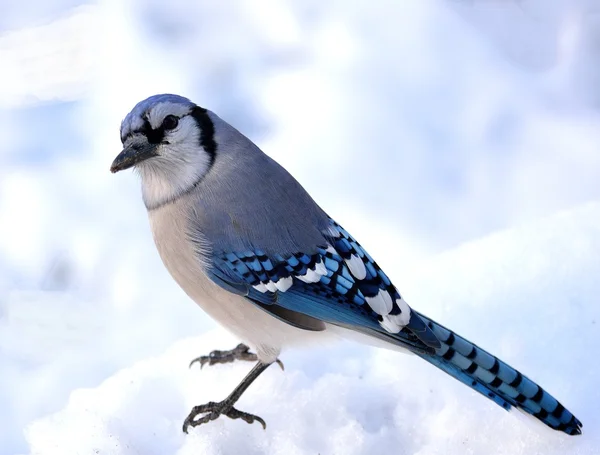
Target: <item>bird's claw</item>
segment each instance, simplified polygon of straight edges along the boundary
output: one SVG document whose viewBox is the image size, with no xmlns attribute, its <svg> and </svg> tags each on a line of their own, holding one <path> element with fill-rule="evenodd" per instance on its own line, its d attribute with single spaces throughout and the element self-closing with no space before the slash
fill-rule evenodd
<svg viewBox="0 0 600 455">
<path fill-rule="evenodd" d="M 230 404 L 225 401 L 220 402 L 210 402 L 203 405 L 195 406 L 185 420 L 183 426 L 183 432 L 187 434 L 189 426 L 195 427 L 209 422 L 216 419 L 222 415 L 234 419 L 241 419 L 250 424 L 258 421 L 266 431 L 266 422 L 259 416 L 237 410 Z M 200 414 L 206 414 L 201 417 L 197 418 Z"/>
<path fill-rule="evenodd" d="M 246 344 L 241 343 L 233 349 L 223 351 L 219 350 L 215 350 L 209 353 L 209 355 L 201 356 L 194 359 L 190 362 L 189 367 L 191 368 L 194 363 L 199 363 L 201 370 L 206 363 L 210 366 L 217 364 L 233 363 L 235 360 L 254 361 L 258 361 L 257 355 L 249 351 L 250 349 Z M 284 370 L 283 364 L 278 358 L 276 361 L 282 370 Z"/>
<path fill-rule="evenodd" d="M 224 351 L 219 350 L 215 350 L 209 353 L 209 355 L 203 356 L 193 359 L 190 363 L 190 368 L 194 363 L 199 362 L 201 369 L 206 363 L 210 366 L 217 364 L 221 364 L 234 362 L 235 360 L 256 361 L 257 359 L 256 354 L 249 352 L 249 347 L 242 343 L 241 343 L 233 349 Z"/>
</svg>

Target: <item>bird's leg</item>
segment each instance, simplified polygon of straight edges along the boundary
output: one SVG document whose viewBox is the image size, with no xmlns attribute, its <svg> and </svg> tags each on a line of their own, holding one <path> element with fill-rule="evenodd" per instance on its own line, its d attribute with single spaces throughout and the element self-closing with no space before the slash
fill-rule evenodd
<svg viewBox="0 0 600 455">
<path fill-rule="evenodd" d="M 261 417 L 248 413 L 240 411 L 233 407 L 245 391 L 260 374 L 267 369 L 270 365 L 259 361 L 248 374 L 226 399 L 220 402 L 213 402 L 193 407 L 190 413 L 183 423 L 183 431 L 187 434 L 189 426 L 194 427 L 215 420 L 222 415 L 226 416 L 232 419 L 241 419 L 250 424 L 258 421 L 266 430 L 266 423 Z M 202 413 L 203 416 L 199 417 Z"/>
<path fill-rule="evenodd" d="M 234 362 L 235 360 L 254 361 L 258 360 L 257 355 L 249 351 L 250 348 L 246 345 L 241 343 L 233 349 L 225 351 L 215 350 L 209 353 L 209 355 L 201 356 L 194 359 L 190 362 L 190 367 L 197 362 L 199 363 L 201 369 L 206 363 L 210 366 L 217 364 L 221 364 Z M 278 358 L 276 361 L 283 370 L 283 364 Z"/>
</svg>

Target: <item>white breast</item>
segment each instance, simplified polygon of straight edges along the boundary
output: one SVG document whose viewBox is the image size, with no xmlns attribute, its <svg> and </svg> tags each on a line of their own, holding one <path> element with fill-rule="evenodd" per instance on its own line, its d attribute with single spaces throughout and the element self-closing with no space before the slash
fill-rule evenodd
<svg viewBox="0 0 600 455">
<path fill-rule="evenodd" d="M 197 244 L 190 241 L 188 226 L 189 213 L 187 209 L 188 196 L 184 196 L 172 203 L 149 212 L 150 223 L 156 245 L 165 266 L 175 280 L 181 287 L 206 313 L 256 351 L 260 359 L 266 362 L 272 362 L 278 357 L 282 348 L 288 345 L 310 341 L 310 338 L 319 339 L 323 337 L 323 332 L 312 332 L 299 329 L 282 322 L 249 302 L 242 297 L 231 293 L 216 285 L 204 272 L 205 267 L 194 248 L 198 248 Z"/>
</svg>

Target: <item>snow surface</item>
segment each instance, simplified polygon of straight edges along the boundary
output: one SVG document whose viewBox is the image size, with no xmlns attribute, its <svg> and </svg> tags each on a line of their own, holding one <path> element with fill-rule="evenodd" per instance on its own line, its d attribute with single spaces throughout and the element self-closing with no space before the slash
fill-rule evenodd
<svg viewBox="0 0 600 455">
<path fill-rule="evenodd" d="M 32 454 L 310 454 L 362 454 L 383 453 L 406 454 L 598 454 L 600 446 L 599 387 L 600 365 L 593 354 L 600 341 L 600 307 L 596 304 L 600 288 L 600 204 L 592 204 L 515 230 L 499 233 L 444 254 L 406 279 L 405 294 L 413 305 L 491 351 L 542 384 L 583 421 L 584 435 L 572 438 L 531 424 L 531 420 L 505 411 L 415 357 L 347 342 L 283 354 L 285 373 L 273 366 L 248 390 L 239 403 L 239 408 L 261 415 L 267 422 L 267 429 L 224 418 L 192 430 L 188 436 L 181 433 L 181 422 L 193 405 L 224 398 L 251 367 L 243 364 L 187 369 L 188 360 L 213 349 L 232 347 L 238 342 L 220 330 L 177 342 L 162 355 L 142 360 L 108 378 L 100 386 L 73 391 L 64 410 L 30 424 L 26 431 Z"/>
<path fill-rule="evenodd" d="M 487 234 L 600 199 L 599 59 L 597 0 L 379 0 L 376 8 L 370 0 L 265 0 L 258 9 L 255 0 L 173 0 L 34 0 L 2 3 L 0 18 L 0 373 L 0 454 L 29 454 L 31 444 L 44 444 L 32 423 L 65 408 L 73 390 L 98 387 L 106 378 L 144 358 L 159 356 L 177 341 L 214 329 L 214 323 L 195 307 L 167 274 L 153 246 L 136 178 L 131 174 L 111 175 L 107 169 L 120 148 L 118 123 L 138 100 L 159 92 L 180 93 L 221 114 L 285 166 L 338 221 L 349 228 L 396 282 L 412 305 L 510 360 L 558 396 L 585 424 L 581 445 L 597 432 L 589 407 L 599 402 L 591 393 L 581 407 L 569 393 L 551 362 L 559 362 L 559 355 L 541 360 L 515 348 L 522 338 L 502 346 L 496 322 L 505 308 L 471 308 L 459 317 L 450 312 L 454 305 L 502 304 L 487 294 L 521 284 L 518 291 L 536 298 L 530 313 L 542 319 L 545 300 L 568 294 L 588 296 L 587 300 L 569 299 L 567 308 L 578 314 L 592 310 L 592 286 L 575 274 L 540 300 L 535 286 L 551 287 L 555 269 L 538 282 L 522 270 L 517 274 L 503 265 L 515 242 L 498 248 L 497 259 L 479 256 L 481 263 L 455 284 L 445 280 L 457 274 L 452 263 L 437 270 L 431 256 Z M 303 367 L 316 360 L 313 352 L 286 355 L 287 372 L 268 371 L 244 400 L 262 396 L 260 386 L 270 379 L 290 382 L 290 396 L 303 390 L 302 374 L 311 380 L 338 370 L 323 360 L 307 370 Z M 226 388 L 209 393 L 223 396 L 247 371 L 241 366 L 200 373 L 185 370 L 190 356 L 238 342 L 213 336 L 184 353 L 173 371 L 201 386 L 204 375 L 235 370 Z M 407 364 L 453 389 L 452 397 L 472 397 L 460 384 L 452 385 L 422 362 L 395 355 L 389 359 L 405 373 Z M 498 415 L 483 398 L 474 397 L 473 427 L 461 432 L 472 440 L 484 417 Z M 330 350 L 351 361 L 391 354 L 343 344 Z M 205 400 L 191 389 L 171 420 L 178 425 L 192 404 Z M 543 324 L 546 330 L 573 314 L 550 304 L 552 318 Z M 551 246 L 531 271 L 559 264 Z M 260 408 L 269 422 L 269 438 L 280 414 Z M 421 447 L 421 440 L 403 437 L 397 448 Z M 404 389 L 396 401 L 411 411 Z M 236 431 L 256 431 L 228 421 Z M 552 346 L 561 346 L 563 335 L 553 337 Z M 589 236 L 569 238 L 575 246 Z M 589 355 L 593 341 L 578 355 Z M 567 333 L 586 334 L 580 326 Z M 174 430 L 173 441 L 185 441 Z M 472 300 L 464 302 L 465 286 Z M 368 386 L 369 394 L 384 389 Z M 415 428 L 428 428 L 415 420 Z"/>
</svg>

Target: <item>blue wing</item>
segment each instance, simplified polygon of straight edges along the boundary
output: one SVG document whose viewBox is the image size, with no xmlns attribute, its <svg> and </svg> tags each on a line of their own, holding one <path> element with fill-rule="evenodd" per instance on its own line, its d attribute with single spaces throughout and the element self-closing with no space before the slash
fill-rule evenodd
<svg viewBox="0 0 600 455">
<path fill-rule="evenodd" d="M 321 321 L 351 329 L 393 342 L 417 352 L 432 352 L 441 346 L 438 339 L 417 313 L 411 311 L 389 279 L 368 254 L 342 227 L 331 219 L 329 229 L 324 235 L 323 245 L 318 245 L 313 251 L 282 255 L 278 254 L 267 255 L 259 249 L 250 249 L 246 251 L 219 251 L 213 252 L 210 276 L 217 284 L 231 292 L 245 296 L 249 301 L 288 323 L 313 330 L 319 326 L 314 321 Z M 303 327 L 307 320 L 314 322 L 307 327 Z M 298 316 L 302 316 L 303 324 L 298 323 Z"/>
<path fill-rule="evenodd" d="M 324 237 L 324 243 L 311 252 L 301 252 L 285 255 L 268 255 L 258 249 L 243 251 L 220 251 L 213 255 L 213 266 L 209 274 L 214 281 L 225 289 L 246 297 L 249 301 L 287 323 L 309 330 L 323 330 L 323 322 L 352 329 L 405 347 L 507 410 L 517 407 L 554 429 L 573 435 L 581 433 L 581 422 L 551 395 L 529 378 L 484 350 L 432 320 L 409 308 L 389 279 L 368 254 L 345 230 L 331 220 L 329 230 Z"/>
</svg>

